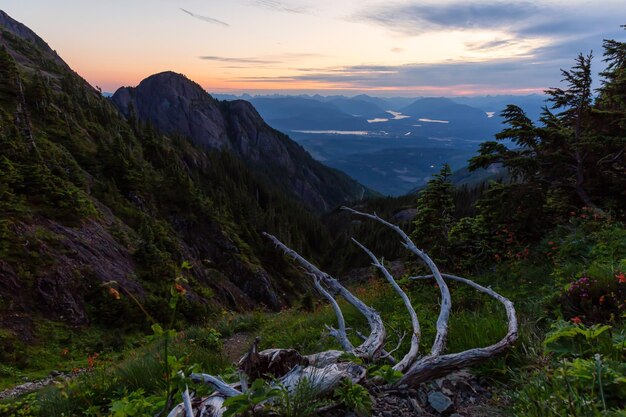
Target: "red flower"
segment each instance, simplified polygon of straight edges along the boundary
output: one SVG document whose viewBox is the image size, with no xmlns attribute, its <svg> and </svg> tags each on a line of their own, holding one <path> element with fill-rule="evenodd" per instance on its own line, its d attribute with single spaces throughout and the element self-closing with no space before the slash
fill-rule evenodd
<svg viewBox="0 0 626 417">
<path fill-rule="evenodd" d="M 618 279 L 618 283 L 626 283 L 626 276 L 624 272 L 619 273 L 614 276 Z"/>
<path fill-rule="evenodd" d="M 89 355 L 87 359 L 88 363 L 88 366 L 90 369 L 94 367 L 97 359 L 99 355 L 97 352 L 92 355 Z"/>
<path fill-rule="evenodd" d="M 121 296 L 118 290 L 112 287 L 109 287 L 108 291 L 111 296 L 116 299 L 119 300 Z"/>
<path fill-rule="evenodd" d="M 599 298 L 599 302 L 601 305 L 605 303 L 605 296 L 603 295 Z"/>
<path fill-rule="evenodd" d="M 571 317 L 571 322 L 578 325 L 579 324 L 583 323 L 582 322 L 581 318 L 577 316 L 576 316 L 572 318 Z"/>
<path fill-rule="evenodd" d="M 175 285 L 175 289 L 180 295 L 184 295 L 186 294 L 186 290 L 181 284 L 177 283 Z"/>
</svg>

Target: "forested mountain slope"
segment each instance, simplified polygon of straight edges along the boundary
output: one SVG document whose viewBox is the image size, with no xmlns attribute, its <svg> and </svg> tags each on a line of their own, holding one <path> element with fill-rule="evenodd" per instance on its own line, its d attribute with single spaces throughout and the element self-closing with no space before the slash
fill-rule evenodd
<svg viewBox="0 0 626 417">
<path fill-rule="evenodd" d="M 112 98 L 113 103 L 128 117 L 136 117 L 143 122 L 150 122 L 161 131 L 171 134 L 179 134 L 190 138 L 202 148 L 227 150 L 239 156 L 254 172 L 264 175 L 269 182 L 278 186 L 287 193 L 295 196 L 319 211 L 327 211 L 335 207 L 371 194 L 368 190 L 341 172 L 329 168 L 316 161 L 300 146 L 283 134 L 269 127 L 250 103 L 244 100 L 226 101 L 221 102 L 214 99 L 197 84 L 182 75 L 171 72 L 164 72 L 147 77 L 136 87 L 121 87 Z"/>
<path fill-rule="evenodd" d="M 348 201 L 364 192 L 361 186 L 344 175 L 316 163 L 298 145 L 266 126 L 247 102 L 216 103 L 206 93 L 194 92 L 209 101 L 225 129 L 216 136 L 229 139 L 216 151 L 188 140 L 182 133 L 196 139 L 195 132 L 168 130 L 166 135 L 134 116 L 127 121 L 111 103 L 68 67 L 44 41 L 27 28 L 0 11 L 0 327 L 8 330 L 0 348 L 10 350 L 15 338 L 32 339 L 38 320 L 58 320 L 75 325 L 93 324 L 131 326 L 146 320 L 127 296 L 122 303 L 111 304 L 110 289 L 136 296 L 157 320 L 166 309 L 169 288 L 185 260 L 191 265 L 191 276 L 184 286 L 188 293 L 182 311 L 188 320 L 195 320 L 208 312 L 265 305 L 274 310 L 288 303 L 300 291 L 292 269 L 260 237 L 261 230 L 278 233 L 296 247 L 314 257 L 329 238 L 316 215 L 308 207 L 321 209 Z M 199 87 L 179 75 L 168 73 L 160 75 L 194 89 Z M 249 141 L 236 143 L 228 140 L 247 136 Z M 265 163 L 271 153 L 279 159 Z M 291 187 L 291 197 L 284 191 Z"/>
</svg>

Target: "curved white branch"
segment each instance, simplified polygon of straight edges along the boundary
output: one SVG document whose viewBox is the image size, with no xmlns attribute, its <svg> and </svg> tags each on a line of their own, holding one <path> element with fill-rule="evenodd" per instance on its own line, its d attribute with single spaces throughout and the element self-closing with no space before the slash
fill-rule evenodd
<svg viewBox="0 0 626 417">
<path fill-rule="evenodd" d="M 185 410 L 186 416 L 184 417 L 195 417 L 194 415 L 193 408 L 191 402 L 191 396 L 190 396 L 188 387 L 186 387 L 186 388 L 182 395 L 184 408 Z"/>
<path fill-rule="evenodd" d="M 338 329 L 329 329 L 330 334 L 334 336 L 345 351 L 351 352 L 354 348 L 347 336 L 345 321 L 343 314 L 336 300 L 322 285 L 319 278 L 315 274 L 310 274 L 313 278 L 314 284 L 316 288 L 330 303 L 336 315 L 338 323 Z"/>
<path fill-rule="evenodd" d="M 359 357 L 371 358 L 374 359 L 378 357 L 383 347 L 385 339 L 386 333 L 382 319 L 379 314 L 375 310 L 364 303 L 349 291 L 334 278 L 320 270 L 296 252 L 284 244 L 274 236 L 264 232 L 263 234 L 271 240 L 286 254 L 292 257 L 303 267 L 309 272 L 319 278 L 330 291 L 342 296 L 345 300 L 356 308 L 367 320 L 371 330 L 370 334 L 366 340 L 359 346 L 353 349 L 352 353 Z"/>
<path fill-rule="evenodd" d="M 348 207 L 342 207 L 342 209 L 358 215 L 372 219 L 394 230 L 404 241 L 403 245 L 410 251 L 419 257 L 430 269 L 439 287 L 441 296 L 441 304 L 440 313 L 436 325 L 437 331 L 431 351 L 431 356 L 437 356 L 444 350 L 448 331 L 448 324 L 451 307 L 451 298 L 449 290 L 437 266 L 425 252 L 417 248 L 413 242 L 401 228 L 381 218 L 375 214 L 370 214 L 361 212 Z"/>
<path fill-rule="evenodd" d="M 395 385 L 399 386 L 419 384 L 447 373 L 458 368 L 469 366 L 498 354 L 509 348 L 518 339 L 518 323 L 515 310 L 514 305 L 510 300 L 491 289 L 480 285 L 469 279 L 448 274 L 442 274 L 445 278 L 461 282 L 470 286 L 477 290 L 490 296 L 504 305 L 507 314 L 508 324 L 508 329 L 507 333 L 503 339 L 496 343 L 487 347 L 470 349 L 462 352 L 446 355 L 425 357 L 413 365 L 400 381 Z M 428 276 L 416 277 L 410 279 L 433 279 L 433 275 Z"/>
<path fill-rule="evenodd" d="M 409 367 L 411 366 L 418 356 L 419 352 L 419 344 L 421 333 L 419 321 L 415 310 L 409 298 L 403 289 L 399 286 L 394 278 L 384 265 L 370 250 L 354 238 L 351 240 L 364 251 L 371 259 L 375 267 L 379 269 L 396 292 L 402 299 L 411 319 L 412 331 L 411 344 L 409 352 L 404 356 L 402 360 L 393 366 L 393 369 L 403 372 Z"/>
<path fill-rule="evenodd" d="M 211 375 L 202 373 L 191 373 L 191 379 L 195 382 L 201 382 L 206 383 L 211 385 L 221 394 L 226 397 L 230 397 L 235 396 L 242 394 L 242 392 L 232 387 L 220 379 Z"/>
</svg>

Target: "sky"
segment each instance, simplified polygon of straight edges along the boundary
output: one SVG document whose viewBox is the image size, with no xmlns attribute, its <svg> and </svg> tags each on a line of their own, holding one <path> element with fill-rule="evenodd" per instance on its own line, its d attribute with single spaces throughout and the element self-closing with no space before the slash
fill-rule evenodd
<svg viewBox="0 0 626 417">
<path fill-rule="evenodd" d="M 626 32 L 619 27 L 626 22 L 626 0 L 590 1 L 568 0 L 517 1 L 445 0 L 50 0 L 0 0 L 0 8 L 35 31 L 74 69 L 93 85 L 111 93 L 121 86 L 134 86 L 149 75 L 168 70 L 181 72 L 213 93 L 306 93 L 391 96 L 440 96 L 541 93 L 545 88 L 559 86 L 561 68 L 569 68 L 578 53 L 594 51 L 596 70 L 601 69 L 602 40 L 606 38 L 625 40 Z"/>
</svg>

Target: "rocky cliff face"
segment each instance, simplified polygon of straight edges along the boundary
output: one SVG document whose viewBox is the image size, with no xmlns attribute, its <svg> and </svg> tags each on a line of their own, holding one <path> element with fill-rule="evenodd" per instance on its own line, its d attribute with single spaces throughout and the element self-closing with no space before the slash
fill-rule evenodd
<svg viewBox="0 0 626 417">
<path fill-rule="evenodd" d="M 163 132 L 183 135 L 204 148 L 227 150 L 237 155 L 254 170 L 263 174 L 267 179 L 319 211 L 327 211 L 339 205 L 362 198 L 368 191 L 358 183 L 342 173 L 324 166 L 316 161 L 301 147 L 284 135 L 268 126 L 249 102 L 241 100 L 220 102 L 214 99 L 197 84 L 180 74 L 169 72 L 164 72 L 147 77 L 136 87 L 122 87 L 112 96 L 112 101 L 122 113 L 129 117 L 134 113 L 137 118 L 151 123 Z"/>
</svg>

